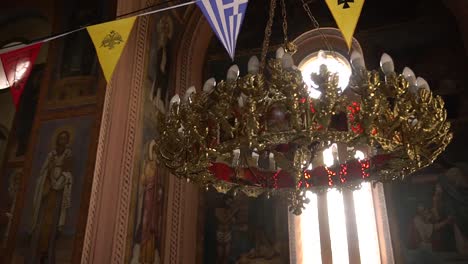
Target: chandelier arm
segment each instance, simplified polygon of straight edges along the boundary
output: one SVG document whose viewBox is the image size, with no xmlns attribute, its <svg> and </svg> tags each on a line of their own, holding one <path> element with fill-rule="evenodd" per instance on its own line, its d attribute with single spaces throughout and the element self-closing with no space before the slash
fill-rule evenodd
<svg viewBox="0 0 468 264">
<path fill-rule="evenodd" d="M 271 30 L 273 23 L 275 13 L 276 5 L 276 1 L 278 0 L 270 0 L 270 4 L 269 17 L 265 30 L 265 34 L 263 42 L 261 58 L 260 69 L 259 73 L 263 73 L 264 69 L 266 65 L 266 58 L 268 51 L 269 47 L 269 43 L 271 34 Z"/>
</svg>

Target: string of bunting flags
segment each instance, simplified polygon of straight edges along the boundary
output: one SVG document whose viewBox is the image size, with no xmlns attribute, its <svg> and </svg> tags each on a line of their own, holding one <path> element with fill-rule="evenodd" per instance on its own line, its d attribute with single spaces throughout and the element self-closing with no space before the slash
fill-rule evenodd
<svg viewBox="0 0 468 264">
<path fill-rule="evenodd" d="M 27 80 L 43 43 L 63 37 L 85 29 L 89 34 L 94 46 L 106 81 L 110 81 L 114 70 L 125 47 L 136 20 L 139 17 L 161 12 L 193 4 L 197 5 L 206 18 L 215 34 L 226 50 L 232 60 L 234 60 L 237 40 L 243 20 L 247 11 L 248 0 L 195 0 L 146 12 L 129 17 L 80 28 L 47 38 L 25 45 L 17 45 L 0 49 L 0 89 L 9 88 L 17 110 Z M 352 37 L 364 0 L 325 0 L 331 11 L 349 46 L 351 42 Z"/>
</svg>

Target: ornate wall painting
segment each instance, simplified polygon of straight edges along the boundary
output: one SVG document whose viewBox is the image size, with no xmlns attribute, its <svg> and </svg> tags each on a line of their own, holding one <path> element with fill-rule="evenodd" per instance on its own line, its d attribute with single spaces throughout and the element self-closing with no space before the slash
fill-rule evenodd
<svg viewBox="0 0 468 264">
<path fill-rule="evenodd" d="M 96 98 L 99 85 L 97 81 L 101 73 L 100 66 L 97 59 L 96 53 L 89 35 L 86 31 L 79 31 L 59 41 L 56 63 L 57 66 L 52 75 L 50 88 L 48 90 L 46 105 L 46 109 L 57 109 L 92 104 L 96 103 Z M 101 14 L 105 10 L 101 10 L 97 1 L 94 7 L 81 8 L 69 15 L 70 19 L 68 22 L 70 27 L 80 27 L 85 24 L 93 24 L 93 22 L 98 22 L 104 19 Z"/>
<path fill-rule="evenodd" d="M 242 194 L 237 194 L 236 196 L 219 194 L 213 191 L 210 191 L 205 193 L 205 211 L 203 263 L 253 264 L 258 263 L 278 264 L 289 263 L 288 209 L 287 211 L 287 204 L 274 197 L 267 199 L 266 197 L 250 198 Z"/>
<path fill-rule="evenodd" d="M 152 27 L 153 31 L 151 35 L 151 45 L 148 63 L 147 76 L 148 81 L 151 88 L 148 96 L 150 105 L 152 106 L 154 110 L 147 114 L 153 114 L 157 112 L 165 113 L 169 99 L 169 83 L 173 52 L 175 44 L 174 40 L 175 28 L 175 21 L 172 15 L 165 13 L 154 18 Z M 153 119 L 155 117 L 149 117 Z"/>
<path fill-rule="evenodd" d="M 99 85 L 97 81 L 97 77 L 87 75 L 89 76 L 79 76 L 69 77 L 55 81 L 49 90 L 46 105 L 47 109 L 51 109 L 66 108 L 76 106 L 91 104 L 95 103 L 97 98 L 96 97 L 97 88 Z"/>
<path fill-rule="evenodd" d="M 5 173 L 1 180 L 1 185 L 0 195 L 1 199 L 0 210 L 0 240 L 1 238 L 0 247 L 3 248 L 6 246 L 7 239 L 10 232 L 18 193 L 20 181 L 23 176 L 23 168 L 19 167 L 14 168 L 9 168 L 5 169 Z"/>
<path fill-rule="evenodd" d="M 163 227 L 165 207 L 167 202 L 167 185 L 169 174 L 167 170 L 156 163 L 156 150 L 155 140 L 158 136 L 157 127 L 157 113 L 164 114 L 170 97 L 169 90 L 169 81 L 171 76 L 173 52 L 175 42 L 174 33 L 181 26 L 175 22 L 172 12 L 160 14 L 150 18 L 151 28 L 150 48 L 148 52 L 148 56 L 142 112 L 141 150 L 136 159 L 133 180 L 132 200 L 128 233 L 126 263 L 160 263 L 162 255 Z"/>
<path fill-rule="evenodd" d="M 130 233 L 131 250 L 127 263 L 137 264 L 138 263 L 161 263 L 164 211 L 167 200 L 167 179 L 168 175 L 167 171 L 157 165 L 156 160 L 156 147 L 155 140 L 152 139 L 144 145 L 143 159 L 135 176 L 137 180 L 135 188 L 135 196 L 131 218 Z"/>
<path fill-rule="evenodd" d="M 391 188 L 391 195 L 396 216 L 396 222 L 394 228 L 399 230 L 401 254 L 407 264 L 432 263 L 442 264 L 461 263 L 468 263 L 468 163 L 457 163 L 449 166 L 433 166 L 423 171 L 416 177 L 410 177 L 406 183 L 393 184 Z"/>
<path fill-rule="evenodd" d="M 24 202 L 19 221 L 20 223 L 16 236 L 16 242 L 14 256 L 14 263 L 70 263 L 72 256 L 78 221 L 80 217 L 80 210 L 82 199 L 83 184 L 87 168 L 91 129 L 94 122 L 94 117 L 84 116 L 73 118 L 52 120 L 43 122 L 40 128 L 32 162 L 32 169 L 24 195 Z"/>
</svg>

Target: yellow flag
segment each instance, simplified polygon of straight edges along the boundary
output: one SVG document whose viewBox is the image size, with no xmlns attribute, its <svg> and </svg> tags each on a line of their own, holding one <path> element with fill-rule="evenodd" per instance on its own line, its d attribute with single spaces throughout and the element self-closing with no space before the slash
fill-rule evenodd
<svg viewBox="0 0 468 264">
<path fill-rule="evenodd" d="M 92 40 L 96 50 L 100 64 L 107 82 L 109 82 L 111 78 L 116 65 L 124 48 L 136 19 L 136 16 L 128 18 L 117 20 L 87 27 L 87 30 Z"/>
<path fill-rule="evenodd" d="M 365 0 L 325 0 L 337 24 L 343 35 L 349 49 L 351 49 L 352 38 Z"/>
</svg>

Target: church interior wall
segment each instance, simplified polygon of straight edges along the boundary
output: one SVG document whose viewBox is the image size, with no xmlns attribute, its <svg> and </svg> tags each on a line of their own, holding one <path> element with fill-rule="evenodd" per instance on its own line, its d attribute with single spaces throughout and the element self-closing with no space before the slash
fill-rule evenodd
<svg viewBox="0 0 468 264">
<path fill-rule="evenodd" d="M 195 6 L 152 16 L 135 24 L 132 42 L 123 56 L 118 76 L 107 89 L 91 43 L 86 32 L 44 46 L 37 63 L 42 65 L 32 76 L 24 97 L 33 103 L 15 113 L 8 90 L 0 92 L 0 126 L 5 127 L 6 138 L 3 144 L 0 134 L 1 196 L 0 236 L 1 241 L 0 262 L 5 263 L 33 262 L 42 258 L 55 258 L 58 263 L 100 263 L 111 258 L 119 263 L 195 263 L 208 263 L 217 257 L 209 248 L 216 248 L 216 212 L 222 211 L 224 205 L 218 193 L 200 191 L 198 187 L 176 178 L 155 162 L 154 141 L 158 137 L 156 112 L 164 113 L 171 97 L 176 93 L 182 95 L 188 87 L 195 85 L 199 91 L 205 79 L 214 76 L 222 80 L 230 64 L 206 21 Z M 435 37 L 420 32 L 420 24 L 411 24 L 416 37 L 410 48 L 415 53 L 409 53 L 401 41 L 389 41 L 385 34 L 401 30 L 398 26 L 381 29 L 366 28 L 355 35 L 360 40 L 366 57 L 372 58 L 387 45 L 397 61 L 410 64 L 414 61 L 423 61 L 414 68 L 422 75 L 433 76 L 429 81 L 442 87 L 438 92 L 447 100 L 466 100 L 466 89 L 460 86 L 466 82 L 466 58 L 458 55 L 467 49 L 460 44 L 462 39 L 467 40 L 468 23 L 462 16 L 468 12 L 468 6 L 460 4 L 451 9 L 456 16 L 438 28 L 433 28 L 436 36 L 450 36 L 446 42 L 438 42 L 423 49 L 425 43 L 433 41 Z M 408 238 L 403 236 L 409 228 L 414 211 L 420 203 L 430 208 L 441 178 L 456 164 L 466 161 L 466 104 L 450 104 L 457 106 L 449 111 L 457 141 L 451 145 L 443 160 L 430 170 L 423 172 L 422 181 L 410 181 L 411 185 L 393 185 L 386 188 L 392 232 L 398 263 L 403 263 Z M 90 22 L 112 17 L 116 10 L 121 13 L 154 4 L 150 1 L 121 0 L 110 3 L 107 9 L 101 10 L 107 1 L 90 1 L 74 1 L 79 12 L 73 16 L 59 1 L 49 4 L 58 9 L 51 13 L 39 8 L 49 20 L 30 38 L 79 26 L 84 22 Z M 280 209 L 273 210 L 270 202 L 263 200 L 259 202 L 245 202 L 237 204 L 248 216 L 240 230 L 253 230 L 266 215 L 276 220 L 264 228 L 273 235 L 268 238 L 271 247 L 277 247 L 278 258 L 287 260 L 289 252 L 288 246 L 273 243 L 279 240 L 288 240 L 287 225 Z M 42 181 L 49 156 L 57 155 L 59 137 L 66 142 L 68 168 L 62 170 L 63 179 L 71 183 L 71 189 L 62 188 L 59 199 L 45 190 Z M 243 73 L 249 57 L 259 52 L 239 45 L 237 61 Z M 246 246 L 266 238 L 254 232 L 238 233 L 245 236 Z M 452 182 L 442 182 L 447 187 L 464 188 L 464 182 L 456 175 Z M 456 247 L 451 233 L 446 238 L 454 252 Z M 43 194 L 46 199 L 35 204 L 35 193 Z M 126 164 L 112 165 L 112 158 L 118 158 Z M 398 205 L 409 201 L 410 207 L 401 209 Z M 60 217 L 64 207 L 68 209 L 61 224 Z M 69 205 L 61 205 L 60 199 L 70 199 Z M 453 200 L 444 210 L 459 205 Z M 234 247 L 239 252 L 247 251 L 239 244 Z M 370 59 L 369 65 L 377 67 L 378 61 Z M 277 47 L 281 38 L 276 38 L 271 45 Z M 43 206 L 50 206 L 52 213 L 44 212 Z M 246 31 L 248 40 L 254 33 Z M 116 142 L 128 144 L 118 148 Z M 125 109 L 116 110 L 121 102 Z M 127 87 L 129 92 L 116 92 Z M 436 76 L 433 72 L 441 72 L 444 76 Z M 254 213 L 256 207 L 265 209 Z M 0 39 L 0 45 L 9 41 Z M 131 152 L 121 154 L 114 150 Z M 56 222 L 48 225 L 44 220 Z M 463 221 L 463 216 L 458 216 L 458 221 Z M 32 27 L 22 26 L 26 31 Z M 39 242 L 42 237 L 48 242 Z M 240 253 L 232 258 L 242 257 Z"/>
<path fill-rule="evenodd" d="M 95 141 L 98 135 L 104 90 L 104 84 L 94 51 L 88 35 L 78 34 L 71 39 L 79 46 L 75 46 L 69 41 L 58 40 L 43 45 L 23 94 L 22 102 L 16 112 L 12 105 L 7 109 L 7 104 L 1 104 L 2 114 L 11 113 L 11 129 L 3 161 L 2 181 L 0 186 L 2 190 L 2 209 L 2 216 L 9 216 L 1 225 L 2 238 L 1 251 L 2 263 L 36 263 L 40 261 L 49 261 L 53 258 L 58 263 L 80 262 L 83 239 L 96 151 Z M 100 10 L 100 2 L 88 1 L 69 2 L 67 6 L 55 1 L 43 1 L 39 6 L 21 0 L 18 6 L 6 6 L 5 11 L 18 17 L 17 27 L 12 19 L 6 19 L 3 29 L 8 33 L 1 36 L 22 36 L 8 40 L 2 40 L 0 43 L 15 41 L 26 42 L 82 25 L 82 23 L 104 19 L 110 10 Z M 60 170 L 56 176 L 63 181 L 56 191 L 51 191 L 47 176 L 53 163 L 55 159 Z M 25 15 L 17 14 L 16 10 L 28 10 Z M 85 52 L 91 56 L 79 56 Z M 5 93 L 12 100 L 7 89 Z M 9 119 L 2 117 L 2 121 Z M 49 94 L 59 95 L 54 97 Z"/>
</svg>

